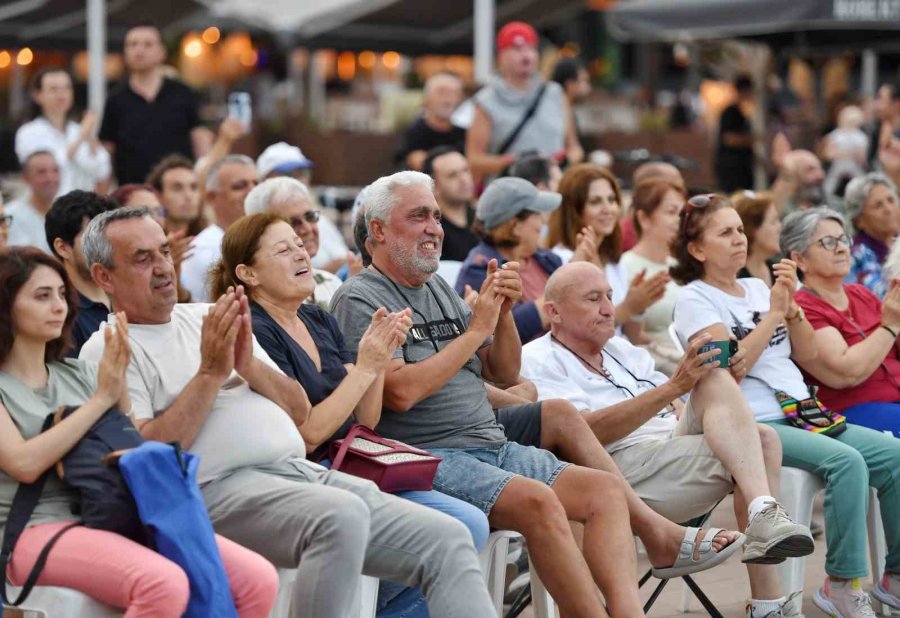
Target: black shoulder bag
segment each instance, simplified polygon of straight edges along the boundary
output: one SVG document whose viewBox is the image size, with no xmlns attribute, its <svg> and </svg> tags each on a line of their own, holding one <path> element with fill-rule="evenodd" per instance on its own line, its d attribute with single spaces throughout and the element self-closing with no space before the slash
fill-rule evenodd
<svg viewBox="0 0 900 618">
<path fill-rule="evenodd" d="M 533 116 L 541 101 L 547 86 L 547 82 L 543 82 L 539 88 L 534 99 L 520 120 L 518 124 L 502 143 L 495 154 L 504 155 Z"/>
<path fill-rule="evenodd" d="M 143 443 L 143 439 L 128 417 L 113 407 L 101 417 L 57 464 L 46 471 L 33 484 L 20 483 L 13 500 L 4 532 L 0 557 L 0 573 L 4 578 L 17 540 L 26 527 L 38 503 L 48 476 L 55 471 L 67 486 L 77 492 L 78 498 L 72 506 L 72 513 L 80 516 L 81 522 L 74 522 L 59 530 L 42 549 L 16 600 L 7 599 L 5 582 L 0 588 L 0 596 L 6 604 L 16 606 L 24 602 L 34 586 L 46 562 L 49 552 L 62 534 L 80 524 L 117 533 L 147 546 L 150 538 L 139 517 L 134 499 L 117 467 L 108 465 L 105 457 L 117 451 L 136 447 Z M 67 406 L 46 417 L 41 432 L 46 431 L 76 410 L 79 406 Z"/>
</svg>

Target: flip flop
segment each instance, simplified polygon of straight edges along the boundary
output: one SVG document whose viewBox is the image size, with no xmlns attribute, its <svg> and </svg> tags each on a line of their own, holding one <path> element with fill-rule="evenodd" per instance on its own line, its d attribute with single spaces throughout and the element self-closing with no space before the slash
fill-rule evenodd
<svg viewBox="0 0 900 618">
<path fill-rule="evenodd" d="M 694 559 L 697 535 L 701 528 L 687 527 L 675 563 L 668 567 L 652 568 L 651 572 L 653 576 L 659 579 L 668 579 L 682 576 L 706 570 L 722 563 L 742 547 L 746 539 L 745 535 L 740 533 L 736 539 L 718 552 L 714 551 L 713 540 L 720 532 L 726 531 L 722 528 L 710 528 L 699 544 L 698 559 Z"/>
</svg>

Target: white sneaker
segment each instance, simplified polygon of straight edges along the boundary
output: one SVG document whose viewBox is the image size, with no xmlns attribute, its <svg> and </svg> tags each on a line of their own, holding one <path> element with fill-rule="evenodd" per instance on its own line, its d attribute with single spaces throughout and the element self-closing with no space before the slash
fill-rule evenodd
<svg viewBox="0 0 900 618">
<path fill-rule="evenodd" d="M 875 586 L 872 593 L 875 598 L 883 604 L 887 605 L 894 609 L 900 610 L 900 598 L 895 594 L 896 588 L 900 588 L 900 576 L 892 575 L 885 573 L 882 579 Z M 895 585 L 895 590 L 892 592 L 891 583 L 893 581 Z"/>
<path fill-rule="evenodd" d="M 801 611 L 802 601 L 802 591 L 796 591 L 787 597 L 778 609 L 770 611 L 767 613 L 755 612 L 752 603 L 748 603 L 746 610 L 746 618 L 805 618 Z"/>
<path fill-rule="evenodd" d="M 764 564 L 774 564 L 782 562 L 787 558 L 810 555 L 814 549 L 814 542 L 808 527 L 794 522 L 777 502 L 770 501 L 765 503 L 765 507 L 754 516 L 747 525 L 745 532 L 747 539 L 744 545 L 743 563 Z"/>
<path fill-rule="evenodd" d="M 819 588 L 813 595 L 813 601 L 818 608 L 833 618 L 876 618 L 876 614 L 872 608 L 869 596 L 862 588 L 858 578 L 836 584 L 826 577 L 823 587 Z"/>
</svg>

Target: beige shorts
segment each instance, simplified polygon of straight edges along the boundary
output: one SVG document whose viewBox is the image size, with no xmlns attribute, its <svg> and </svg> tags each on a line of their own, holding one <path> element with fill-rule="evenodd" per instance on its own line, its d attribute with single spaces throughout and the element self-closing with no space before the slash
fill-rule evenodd
<svg viewBox="0 0 900 618">
<path fill-rule="evenodd" d="M 681 523 L 687 522 L 706 513 L 733 489 L 733 479 L 707 443 L 702 433 L 702 427 L 691 406 L 689 401 L 671 438 L 660 440 L 650 440 L 617 450 L 611 456 L 637 494 L 654 510 L 670 520 Z"/>
</svg>

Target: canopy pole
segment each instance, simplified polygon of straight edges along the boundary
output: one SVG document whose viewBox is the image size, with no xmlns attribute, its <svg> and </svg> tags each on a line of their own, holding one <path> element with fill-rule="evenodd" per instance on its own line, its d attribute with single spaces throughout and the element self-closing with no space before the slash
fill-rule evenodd
<svg viewBox="0 0 900 618">
<path fill-rule="evenodd" d="M 483 84 L 489 79 L 493 66 L 493 40 L 495 28 L 495 9 L 494 0 L 474 0 L 474 14 L 473 43 L 475 59 L 474 65 L 476 82 Z"/>
<path fill-rule="evenodd" d="M 87 0 L 87 25 L 88 69 L 88 107 L 98 114 L 102 114 L 105 101 L 106 88 L 105 67 L 106 45 L 106 0 Z"/>
<path fill-rule="evenodd" d="M 872 48 L 863 49 L 862 57 L 861 80 L 861 93 L 864 99 L 873 99 L 876 94 L 877 85 L 878 57 L 876 52 Z"/>
</svg>

